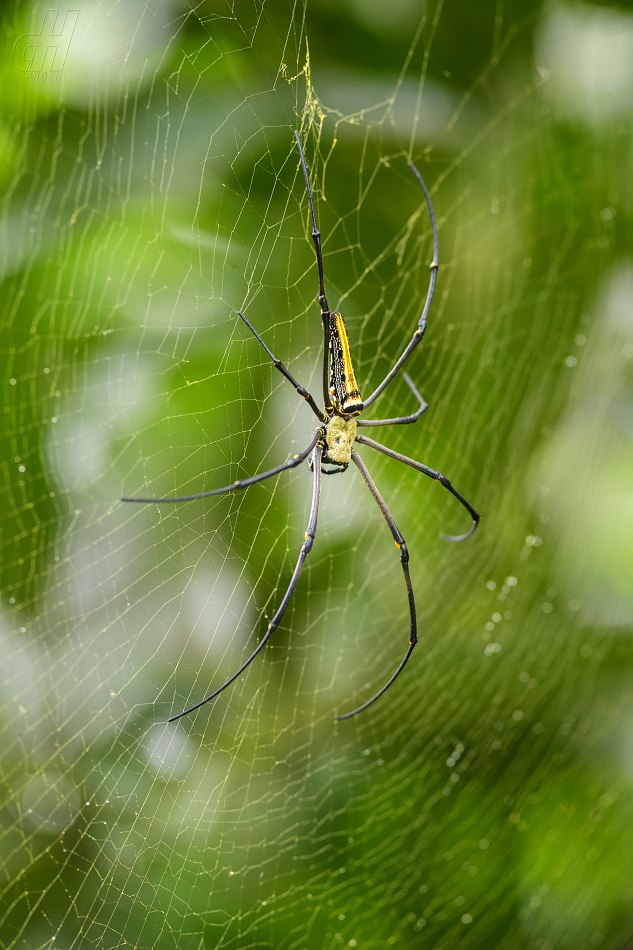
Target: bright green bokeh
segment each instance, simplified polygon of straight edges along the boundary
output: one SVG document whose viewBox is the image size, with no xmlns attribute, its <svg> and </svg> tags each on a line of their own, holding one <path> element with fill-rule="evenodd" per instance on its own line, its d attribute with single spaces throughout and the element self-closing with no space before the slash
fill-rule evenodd
<svg viewBox="0 0 633 950">
<path fill-rule="evenodd" d="M 58 7 L 22 4 L 3 10 L 0 128 L 2 327 L 1 691 L 0 944 L 6 948 L 312 950 L 337 947 L 546 950 L 627 947 L 632 931 L 633 693 L 630 688 L 633 554 L 631 387 L 633 356 L 630 115 L 633 108 L 633 9 L 629 4 L 368 0 L 181 4 L 136 2 Z M 315 421 L 235 315 L 242 308 L 276 354 L 320 400 L 321 325 L 307 205 L 293 134 L 300 128 L 314 184 L 330 304 L 347 318 L 361 392 L 370 393 L 409 340 L 425 299 L 432 248 L 428 212 L 406 160 L 416 161 L 431 191 L 439 226 L 440 272 L 426 338 L 406 368 L 431 406 L 416 426 L 373 430 L 376 440 L 444 471 L 484 517 L 474 538 L 446 546 L 439 533 L 465 531 L 468 518 L 442 487 L 367 449 L 362 454 L 409 544 L 421 642 L 401 679 L 363 716 L 338 724 L 333 716 L 365 701 L 397 665 L 408 641 L 406 598 L 392 538 L 355 471 L 324 481 L 316 542 L 284 621 L 259 661 L 214 703 L 170 728 L 166 718 L 203 698 L 239 666 L 281 601 L 303 539 L 312 485 L 305 466 L 242 493 L 174 506 L 124 506 L 121 495 L 189 495 L 277 465 L 306 444 Z M 389 417 L 414 409 L 401 379 L 367 415 Z"/>
</svg>

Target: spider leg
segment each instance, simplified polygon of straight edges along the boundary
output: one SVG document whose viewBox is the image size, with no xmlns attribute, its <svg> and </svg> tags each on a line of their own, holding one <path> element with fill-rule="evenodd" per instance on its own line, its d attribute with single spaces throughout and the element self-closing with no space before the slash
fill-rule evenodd
<svg viewBox="0 0 633 950">
<path fill-rule="evenodd" d="M 291 459 L 272 469 L 248 478 L 236 481 L 230 485 L 213 490 L 187 496 L 164 498 L 121 498 L 122 502 L 149 503 L 171 503 L 198 499 L 242 489 L 280 473 L 287 469 L 295 467 L 305 460 L 317 443 L 324 429 L 319 427 L 315 430 L 308 446 L 299 453 L 294 455 Z"/>
<path fill-rule="evenodd" d="M 317 227 L 313 199 L 309 179 L 308 171 L 298 131 L 295 129 L 295 136 L 300 155 L 309 202 L 312 222 L 312 235 L 317 261 L 319 280 L 319 297 L 324 335 L 322 381 L 324 404 L 326 409 L 331 408 L 331 401 L 329 389 L 329 356 L 330 334 L 330 313 L 325 294 L 323 262 L 321 244 L 321 235 Z"/>
<path fill-rule="evenodd" d="M 448 479 L 442 473 L 423 464 L 385 447 L 369 438 L 357 435 L 356 440 L 394 459 L 410 466 L 435 480 L 437 480 L 454 495 L 467 510 L 471 516 L 473 523 L 468 532 L 458 536 L 442 535 L 442 539 L 448 541 L 459 541 L 464 540 L 473 534 L 480 520 L 480 516 L 469 503 L 452 485 Z"/>
<path fill-rule="evenodd" d="M 275 357 L 262 338 L 241 311 L 237 311 L 240 317 L 255 336 L 271 359 L 273 364 L 294 387 L 299 395 L 303 397 L 316 415 L 320 422 L 326 422 L 326 415 L 319 409 L 310 393 L 296 381 L 286 368 L 282 362 Z"/>
<path fill-rule="evenodd" d="M 347 713 L 336 716 L 337 720 L 348 719 L 365 709 L 376 701 L 391 685 L 403 669 L 418 641 L 417 630 L 417 621 L 413 590 L 409 570 L 409 555 L 405 541 L 387 506 L 370 476 L 366 467 L 357 452 L 353 451 L 352 457 L 373 497 L 381 511 L 390 529 L 396 545 L 400 552 L 400 559 L 407 590 L 410 615 L 410 629 L 409 644 L 406 654 L 396 670 L 381 689 L 374 696 L 357 708 Z"/>
<path fill-rule="evenodd" d="M 437 280 L 438 264 L 438 242 L 437 229 L 433 207 L 427 188 L 420 173 L 412 162 L 407 163 L 415 175 L 422 188 L 430 215 L 433 237 L 433 257 L 430 267 L 431 275 L 426 299 L 418 325 L 409 344 L 396 363 L 379 386 L 364 402 L 364 408 L 368 407 L 384 390 L 397 374 L 424 336 L 427 324 L 427 317 L 433 298 Z"/>
<path fill-rule="evenodd" d="M 422 414 L 428 409 L 428 405 L 418 391 L 408 374 L 404 372 L 403 376 L 407 384 L 419 402 L 419 409 L 411 415 L 389 419 L 371 420 L 367 421 L 357 420 L 357 426 L 362 426 L 367 427 L 415 423 Z"/>
<path fill-rule="evenodd" d="M 286 610 L 299 579 L 306 558 L 312 547 L 316 530 L 319 506 L 321 481 L 321 465 L 322 445 L 318 442 L 314 447 L 313 482 L 313 492 L 311 510 L 303 544 L 289 585 L 278 609 L 268 626 L 263 638 L 250 656 L 240 668 L 220 687 L 202 701 L 182 712 L 170 718 L 168 722 L 173 722 L 198 709 L 216 697 L 240 676 L 262 650 L 273 633 L 277 628 Z"/>
</svg>

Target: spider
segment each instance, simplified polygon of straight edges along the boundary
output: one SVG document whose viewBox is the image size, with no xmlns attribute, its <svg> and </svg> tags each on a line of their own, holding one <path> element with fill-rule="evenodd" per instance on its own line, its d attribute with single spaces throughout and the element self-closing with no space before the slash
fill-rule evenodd
<svg viewBox="0 0 633 950">
<path fill-rule="evenodd" d="M 421 316 L 410 342 L 384 379 L 367 399 L 362 401 L 353 367 L 347 330 L 342 314 L 329 309 L 325 293 L 321 235 L 317 226 L 308 170 L 298 131 L 295 132 L 309 203 L 318 272 L 319 294 L 323 331 L 322 383 L 324 408 L 320 409 L 311 394 L 297 382 L 284 365 L 273 353 L 243 313 L 238 311 L 239 316 L 256 338 L 276 368 L 308 404 L 319 421 L 307 446 L 287 461 L 269 470 L 216 489 L 182 497 L 162 498 L 122 498 L 124 502 L 149 503 L 170 503 L 193 500 L 243 489 L 297 466 L 308 459 L 313 481 L 312 503 L 304 539 L 292 577 L 280 604 L 257 647 L 237 671 L 221 686 L 203 700 L 167 720 L 173 722 L 198 709 L 215 698 L 244 672 L 262 650 L 281 621 L 299 580 L 303 566 L 314 542 L 319 508 L 321 475 L 343 473 L 354 463 L 386 521 L 400 554 L 400 562 L 407 591 L 410 620 L 409 643 L 403 659 L 387 681 L 372 697 L 353 710 L 337 716 L 337 720 L 349 719 L 366 709 L 385 693 L 405 667 L 418 641 L 416 609 L 409 569 L 409 555 L 405 540 L 354 445 L 363 445 L 405 464 L 439 482 L 461 502 L 472 518 L 472 525 L 466 533 L 456 536 L 441 536 L 448 541 L 460 541 L 470 537 L 481 517 L 441 472 L 392 450 L 357 432 L 357 428 L 414 424 L 429 407 L 406 372 L 403 378 L 420 406 L 410 415 L 386 419 L 360 420 L 359 415 L 374 403 L 396 376 L 424 336 L 437 279 L 438 263 L 438 238 L 433 206 L 421 174 L 412 162 L 407 163 L 421 186 L 430 215 L 433 237 L 433 257 L 430 267 L 430 282 Z"/>
</svg>

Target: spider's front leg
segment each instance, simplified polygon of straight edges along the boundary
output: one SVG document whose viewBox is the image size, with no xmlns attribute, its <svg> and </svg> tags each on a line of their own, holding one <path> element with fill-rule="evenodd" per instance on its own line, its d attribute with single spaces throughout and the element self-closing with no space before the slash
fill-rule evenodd
<svg viewBox="0 0 633 950">
<path fill-rule="evenodd" d="M 277 628 L 287 608 L 298 582 L 305 561 L 312 548 L 316 531 L 319 507 L 321 482 L 321 460 L 324 444 L 324 430 L 319 430 L 322 437 L 314 446 L 313 470 L 313 491 L 311 509 L 303 543 L 299 555 L 291 580 L 280 605 L 269 624 L 262 639 L 250 656 L 234 674 L 220 687 L 202 701 L 182 712 L 170 718 L 168 722 L 173 722 L 198 709 L 215 698 L 238 678 L 249 666 L 255 658 L 263 649 L 273 633 Z"/>
<path fill-rule="evenodd" d="M 124 502 L 143 503 L 173 503 L 194 500 L 244 489 L 251 485 L 265 480 L 288 469 L 296 467 L 307 458 L 314 448 L 324 430 L 320 427 L 314 431 L 311 440 L 307 447 L 287 461 L 272 469 L 246 479 L 237 480 L 230 485 L 216 489 L 187 496 L 159 498 L 137 498 L 125 497 L 120 500 Z"/>
<path fill-rule="evenodd" d="M 442 535 L 442 539 L 451 542 L 464 540 L 471 536 L 477 527 L 481 517 L 467 500 L 456 490 L 447 477 L 440 472 L 390 449 L 366 437 L 358 435 L 356 441 L 372 448 L 387 456 L 410 466 L 437 481 L 455 496 L 471 515 L 473 523 L 468 532 L 458 536 L 448 535 Z"/>
<path fill-rule="evenodd" d="M 410 615 L 410 626 L 409 645 L 404 657 L 395 671 L 379 691 L 367 701 L 357 708 L 347 713 L 336 716 L 337 720 L 348 719 L 365 709 L 372 704 L 385 692 L 398 676 L 408 661 L 418 641 L 417 630 L 417 618 L 413 591 L 409 568 L 409 555 L 405 540 L 358 453 L 354 451 L 352 455 L 352 459 L 358 468 L 368 488 L 386 520 L 400 554 L 401 565 L 407 590 Z"/>
</svg>

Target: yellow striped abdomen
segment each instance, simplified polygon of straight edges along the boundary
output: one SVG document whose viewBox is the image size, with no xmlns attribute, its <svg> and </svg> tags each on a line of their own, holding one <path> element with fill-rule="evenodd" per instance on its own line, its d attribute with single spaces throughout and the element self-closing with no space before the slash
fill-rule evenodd
<svg viewBox="0 0 633 950">
<path fill-rule="evenodd" d="M 330 391 L 338 409 L 344 414 L 355 414 L 362 411 L 363 406 L 352 363 L 348 336 L 346 326 L 342 316 L 339 312 L 332 312 L 330 316 L 330 346 L 331 350 Z"/>
</svg>

